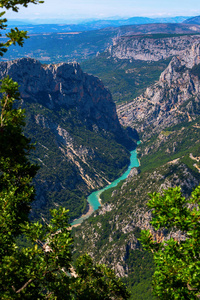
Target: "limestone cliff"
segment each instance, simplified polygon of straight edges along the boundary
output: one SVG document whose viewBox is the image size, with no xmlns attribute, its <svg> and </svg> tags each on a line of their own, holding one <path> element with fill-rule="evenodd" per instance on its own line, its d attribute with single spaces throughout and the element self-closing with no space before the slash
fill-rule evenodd
<svg viewBox="0 0 200 300">
<path fill-rule="evenodd" d="M 68 63 L 62 63 L 54 65 L 43 65 L 37 60 L 26 58 L 0 63 L 0 78 L 8 75 L 19 83 L 22 100 L 40 103 L 50 109 L 54 110 L 61 107 L 68 108 L 76 107 L 79 116 L 89 127 L 95 124 L 100 128 L 115 132 L 121 130 L 116 113 L 115 105 L 112 100 L 111 94 L 105 88 L 100 80 L 96 77 L 88 75 L 82 71 L 78 63 L 66 64 Z"/>
<path fill-rule="evenodd" d="M 198 71 L 200 60 L 200 45 L 197 40 L 192 46 L 177 56 L 174 56 L 165 71 L 161 75 L 159 81 L 155 84 L 146 89 L 146 91 L 139 97 L 135 99 L 127 105 L 123 105 L 118 108 L 118 112 L 121 124 L 128 126 L 135 127 L 138 131 L 142 133 L 145 131 L 144 138 L 149 136 L 167 127 L 185 120 L 194 120 L 199 115 L 200 101 L 199 95 L 200 85 L 200 79 Z"/>
<path fill-rule="evenodd" d="M 131 141 L 121 127 L 116 113 L 116 109 L 110 93 L 99 79 L 83 72 L 78 63 L 50 65 L 42 65 L 39 61 L 27 58 L 0 63 L 0 78 L 8 75 L 19 83 L 22 102 L 22 107 L 26 108 L 27 124 L 25 132 L 36 144 L 36 150 L 32 155 L 32 160 L 42 166 L 36 179 L 37 199 L 33 206 L 35 212 L 48 214 L 48 209 L 56 205 L 63 205 L 70 209 L 70 213 L 74 218 L 81 214 L 86 208 L 85 197 L 92 189 L 96 189 L 106 184 L 119 174 L 129 161 L 129 152 L 122 144 L 132 146 Z"/>
<path fill-rule="evenodd" d="M 109 47 L 108 51 L 112 57 L 115 57 L 121 59 L 128 59 L 150 61 L 156 61 L 168 58 L 172 56 L 178 55 L 182 53 L 196 41 L 200 41 L 200 35 L 187 36 L 163 37 L 159 37 L 143 36 L 131 36 L 127 35 L 129 36 L 124 36 L 113 39 L 113 45 Z"/>
</svg>

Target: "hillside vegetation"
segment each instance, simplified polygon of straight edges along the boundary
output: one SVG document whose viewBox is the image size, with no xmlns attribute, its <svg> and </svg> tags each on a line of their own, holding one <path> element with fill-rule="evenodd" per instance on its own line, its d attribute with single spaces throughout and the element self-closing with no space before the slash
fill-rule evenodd
<svg viewBox="0 0 200 300">
<path fill-rule="evenodd" d="M 81 65 L 84 71 L 90 74 L 92 74 L 100 78 L 108 89 L 111 91 L 114 101 L 118 104 L 131 101 L 142 93 L 150 85 L 154 83 L 158 80 L 161 73 L 166 68 L 169 63 L 170 59 L 164 60 L 157 62 L 147 62 L 140 60 L 120 59 L 111 57 L 108 52 L 104 52 L 99 55 L 95 58 L 88 60 L 82 62 Z"/>
<path fill-rule="evenodd" d="M 30 35 L 31 38 L 26 41 L 23 48 L 19 47 L 11 47 L 9 53 L 6 53 L 3 60 L 11 60 L 24 57 L 29 57 L 34 58 L 39 60 L 43 63 L 53 63 L 70 62 L 77 61 L 79 62 L 85 59 L 89 59 L 90 57 L 94 57 L 97 53 L 105 50 L 111 43 L 112 39 L 115 35 L 115 31 L 111 30 L 101 30 L 97 31 L 95 30 L 83 32 L 79 30 L 74 32 L 46 33 L 41 33 Z"/>
<path fill-rule="evenodd" d="M 149 198 L 148 194 L 155 191 L 159 192 L 172 186 L 180 185 L 185 195 L 188 196 L 192 190 L 200 181 L 199 169 L 195 166 L 199 164 L 195 159 L 199 155 L 200 143 L 199 137 L 200 137 L 198 122 L 181 124 L 179 128 L 175 127 L 169 128 L 150 140 L 138 146 L 140 162 L 139 173 L 118 184 L 117 188 L 113 188 L 104 192 L 101 196 L 103 204 L 102 208 L 95 212 L 93 216 L 83 223 L 82 228 L 76 228 L 74 233 L 76 249 L 81 249 L 83 254 L 88 248 L 96 260 L 103 262 L 112 266 L 128 285 L 132 294 L 131 299 L 153 299 L 151 292 L 151 277 L 154 271 L 152 259 L 150 254 L 143 251 L 138 239 L 140 236 L 140 230 L 149 227 L 149 223 L 151 216 L 145 204 Z"/>
<path fill-rule="evenodd" d="M 162 73 L 158 82 L 148 87 L 144 93 L 129 104 L 121 105 L 118 110 L 122 124 L 137 129 L 142 142 L 137 148 L 140 167 L 132 172 L 126 180 L 119 183 L 117 187 L 106 191 L 101 195 L 102 205 L 88 220 L 84 221 L 81 227 L 74 229 L 74 235 L 76 251 L 73 255 L 77 256 L 80 248 L 83 254 L 88 248 L 95 260 L 109 264 L 128 285 L 132 294 L 131 299 L 153 299 L 151 287 L 151 279 L 154 269 L 151 255 L 143 250 L 139 241 L 141 229 L 153 229 L 150 223 L 151 219 L 151 211 L 147 208 L 146 204 L 149 199 L 149 193 L 157 192 L 162 193 L 162 191 L 171 187 L 180 186 L 184 196 L 187 198 L 200 181 L 200 129 L 199 106 L 199 42 L 195 42 L 193 46 L 185 51 L 177 57 L 172 58 L 168 66 Z M 164 229 L 154 233 L 155 238 L 158 242 L 165 238 L 169 238 L 171 233 Z M 179 240 L 181 232 L 173 232 L 173 237 Z M 125 60 L 121 59 L 121 63 Z"/>
<path fill-rule="evenodd" d="M 38 217 L 42 214 L 49 217 L 49 209 L 57 205 L 61 205 L 70 210 L 70 215 L 71 219 L 76 218 L 86 210 L 87 206 L 86 196 L 92 189 L 92 184 L 89 188 L 81 176 L 79 168 L 70 160 L 60 147 L 65 148 L 64 144 L 58 145 L 58 140 L 51 128 L 43 128 L 35 122 L 35 115 L 39 114 L 45 116 L 45 119 L 56 124 L 60 124 L 61 128 L 67 131 L 73 139 L 73 146 L 77 151 L 84 150 L 87 157 L 87 164 L 83 163 L 76 155 L 75 158 L 84 170 L 83 174 L 87 174 L 88 178 L 94 178 L 94 172 L 106 178 L 110 181 L 119 176 L 129 161 L 129 152 L 122 146 L 116 142 L 112 133 L 97 132 L 89 130 L 85 126 L 76 115 L 75 111 L 64 110 L 54 112 L 37 104 L 26 104 L 26 116 L 27 124 L 25 132 L 36 144 L 35 150 L 32 154 L 31 158 L 33 162 L 39 164 L 40 168 L 35 180 L 37 195 L 37 200 L 33 205 L 33 215 Z M 95 186 L 98 187 L 98 178 Z M 102 182 L 99 177 L 99 184 Z M 106 184 L 106 179 L 103 184 Z"/>
<path fill-rule="evenodd" d="M 200 117 L 194 121 L 183 123 L 167 128 L 154 136 L 149 140 L 142 144 L 138 146 L 138 157 L 141 163 L 140 171 L 149 171 L 152 169 L 170 161 L 177 159 L 185 163 L 192 169 L 197 172 L 198 170 L 194 165 L 199 165 L 198 160 L 200 148 L 200 125 L 199 127 Z"/>
<path fill-rule="evenodd" d="M 151 277 L 154 271 L 152 256 L 143 250 L 139 241 L 141 229 L 150 229 L 151 212 L 146 207 L 150 192 L 159 192 L 172 186 L 180 185 L 185 196 L 189 195 L 194 187 L 200 182 L 199 133 L 200 128 L 199 121 L 199 50 L 198 37 L 194 37 L 195 41 L 193 45 L 193 38 L 184 36 L 185 43 L 193 46 L 189 50 L 183 43 L 182 35 L 174 37 L 174 31 L 179 28 L 181 34 L 188 30 L 188 26 L 171 25 L 163 26 L 153 24 L 149 26 L 125 26 L 120 28 L 120 35 L 129 36 L 121 42 L 132 39 L 142 46 L 147 42 L 150 48 L 144 49 L 143 59 L 135 60 L 129 56 L 131 51 L 127 51 L 128 59 L 121 56 L 122 47 L 116 48 L 118 57 L 113 58 L 110 46 L 113 42 L 112 38 L 119 33 L 119 29 L 107 29 L 90 33 L 81 32 L 61 34 L 36 35 L 22 52 L 17 50 L 12 52 L 9 57 L 14 58 L 26 55 L 39 57 L 42 62 L 58 62 L 65 60 L 93 58 L 82 63 L 84 70 L 100 77 L 101 80 L 83 73 L 77 63 L 69 64 L 47 65 L 28 59 L 1 63 L 1 76 L 9 75 L 19 82 L 22 99 L 22 106 L 26 108 L 27 124 L 25 132 L 36 144 L 36 151 L 30 159 L 41 166 L 35 181 L 37 197 L 32 207 L 32 218 L 38 218 L 41 214 L 49 219 L 49 208 L 61 205 L 70 209 L 71 220 L 81 215 L 87 208 L 86 196 L 92 191 L 101 187 L 121 174 L 127 167 L 129 160 L 129 150 L 134 147 L 138 132 L 142 142 L 138 149 L 138 156 L 140 160 L 140 167 L 132 173 L 126 180 L 119 183 L 117 187 L 106 191 L 101 195 L 102 207 L 79 227 L 73 229 L 75 249 L 74 259 L 88 251 L 97 263 L 104 263 L 112 267 L 128 286 L 132 294 L 131 299 L 153 299 L 151 285 Z M 167 49 L 166 37 L 170 43 L 176 39 L 178 55 L 171 58 L 172 52 L 166 52 L 165 60 L 159 60 L 160 48 Z M 111 91 L 115 102 L 120 105 L 118 111 L 121 123 L 127 127 L 131 126 L 136 132 L 129 128 L 125 130 L 120 126 L 111 94 L 103 87 L 102 80 Z M 155 237 L 158 241 L 170 233 L 164 230 Z M 136 40 L 135 34 L 139 27 L 143 31 L 142 35 Z M 152 30 L 152 35 L 146 39 L 143 35 L 148 30 Z M 158 48 L 151 47 L 157 42 L 159 38 Z M 154 35 L 162 27 L 161 35 Z M 150 49 L 155 61 L 148 55 Z M 127 133 L 131 133 L 134 140 L 129 137 Z"/>
</svg>

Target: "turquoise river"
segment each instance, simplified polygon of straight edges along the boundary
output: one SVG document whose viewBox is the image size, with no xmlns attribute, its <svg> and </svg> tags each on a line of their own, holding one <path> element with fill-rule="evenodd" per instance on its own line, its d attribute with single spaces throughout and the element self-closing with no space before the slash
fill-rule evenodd
<svg viewBox="0 0 200 300">
<path fill-rule="evenodd" d="M 74 221 L 71 225 L 76 225 L 81 224 L 83 220 L 87 219 L 94 211 L 98 209 L 101 205 L 99 201 L 100 196 L 102 192 L 110 188 L 117 186 L 118 183 L 123 180 L 127 178 L 130 172 L 133 167 L 139 167 L 139 162 L 137 158 L 137 153 L 136 149 L 130 152 L 131 155 L 130 158 L 130 164 L 128 168 L 124 174 L 120 177 L 105 187 L 97 191 L 93 192 L 88 196 L 87 200 L 90 206 L 90 212 L 92 213 L 87 213 L 87 214 Z"/>
</svg>

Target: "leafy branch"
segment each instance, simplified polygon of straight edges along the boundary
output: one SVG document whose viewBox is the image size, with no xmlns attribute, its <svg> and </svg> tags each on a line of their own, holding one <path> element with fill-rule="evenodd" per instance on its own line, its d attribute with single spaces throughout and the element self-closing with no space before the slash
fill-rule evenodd
<svg viewBox="0 0 200 300">
<path fill-rule="evenodd" d="M 153 279 L 153 284 L 155 295 L 162 299 L 197 299 L 200 295 L 200 256 L 199 252 L 200 246 L 200 186 L 198 186 L 192 193 L 190 198 L 188 199 L 182 196 L 180 187 L 171 188 L 163 192 L 163 195 L 157 193 L 153 193 L 149 202 L 148 203 L 149 208 L 151 208 L 153 217 L 151 223 L 153 226 L 155 231 L 167 228 L 168 231 L 179 232 L 180 238 L 171 237 L 170 239 L 164 239 L 163 242 L 159 243 L 154 239 L 150 230 L 146 231 L 142 230 L 141 241 L 146 250 L 153 252 L 156 269 Z"/>
</svg>

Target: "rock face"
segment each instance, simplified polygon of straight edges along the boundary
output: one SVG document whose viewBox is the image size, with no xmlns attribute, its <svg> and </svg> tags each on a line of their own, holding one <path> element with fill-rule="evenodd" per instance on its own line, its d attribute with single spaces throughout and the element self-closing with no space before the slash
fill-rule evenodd
<svg viewBox="0 0 200 300">
<path fill-rule="evenodd" d="M 123 36 L 136 37 L 134 36 L 140 37 L 140 35 L 152 35 L 157 34 L 161 35 L 166 34 L 168 37 L 170 33 L 171 34 L 175 35 L 180 34 L 195 34 L 200 32 L 200 25 L 198 24 L 190 24 L 178 23 L 174 24 L 170 23 L 153 23 L 149 24 L 144 24 L 132 25 L 122 26 L 118 28 L 115 28 L 117 38 L 118 37 Z"/>
<path fill-rule="evenodd" d="M 98 127 L 114 132 L 120 130 L 120 126 L 118 120 L 116 112 L 115 105 L 112 100 L 111 94 L 105 88 L 100 80 L 94 76 L 90 76 L 82 72 L 79 64 L 75 63 L 68 64 L 64 63 L 53 65 L 43 65 L 37 60 L 25 58 L 8 62 L 4 62 L 0 63 L 0 76 L 1 78 L 8 75 L 19 83 L 22 100 L 40 103 L 50 109 L 54 110 L 61 107 L 70 108 L 75 107 L 81 120 L 86 121 L 88 126 L 92 126 L 95 122 Z"/>
<path fill-rule="evenodd" d="M 120 172 L 129 162 L 129 152 L 122 144 L 127 144 L 131 141 L 121 127 L 116 113 L 116 109 L 110 93 L 98 78 L 83 73 L 78 63 L 50 65 L 42 65 L 38 60 L 24 58 L 17 60 L 0 63 L 0 78 L 8 75 L 19 83 L 22 102 L 22 107 L 26 109 L 27 125 L 25 132 L 36 144 L 36 150 L 32 156 L 33 161 L 38 163 L 41 167 L 36 179 L 37 199 L 33 206 L 33 212 L 48 214 L 48 210 L 56 204 L 63 205 L 69 209 L 71 217 L 78 217 L 86 208 L 85 196 L 93 189 L 97 189 L 117 177 Z"/>
<path fill-rule="evenodd" d="M 166 70 L 162 73 L 158 82 L 154 85 L 146 89 L 143 95 L 142 95 L 131 102 L 118 108 L 118 112 L 121 124 L 133 127 L 140 132 L 144 132 L 144 138 L 150 136 L 156 132 L 171 125 L 179 123 L 181 121 L 190 121 L 195 119 L 199 115 L 200 103 L 199 93 L 200 89 L 199 68 L 200 58 L 200 46 L 199 42 L 195 42 L 191 47 L 180 54 L 180 55 L 173 57 Z M 151 127 L 151 133 L 147 129 Z"/>
<path fill-rule="evenodd" d="M 154 38 L 146 36 L 140 36 L 134 35 L 136 36 L 124 36 L 113 39 L 113 44 L 108 50 L 111 56 L 121 59 L 129 59 L 149 61 L 156 61 L 168 58 L 172 56 L 178 55 L 182 53 L 195 42 L 200 40 L 200 35 L 194 36 L 171 37 L 165 38 Z"/>
</svg>

